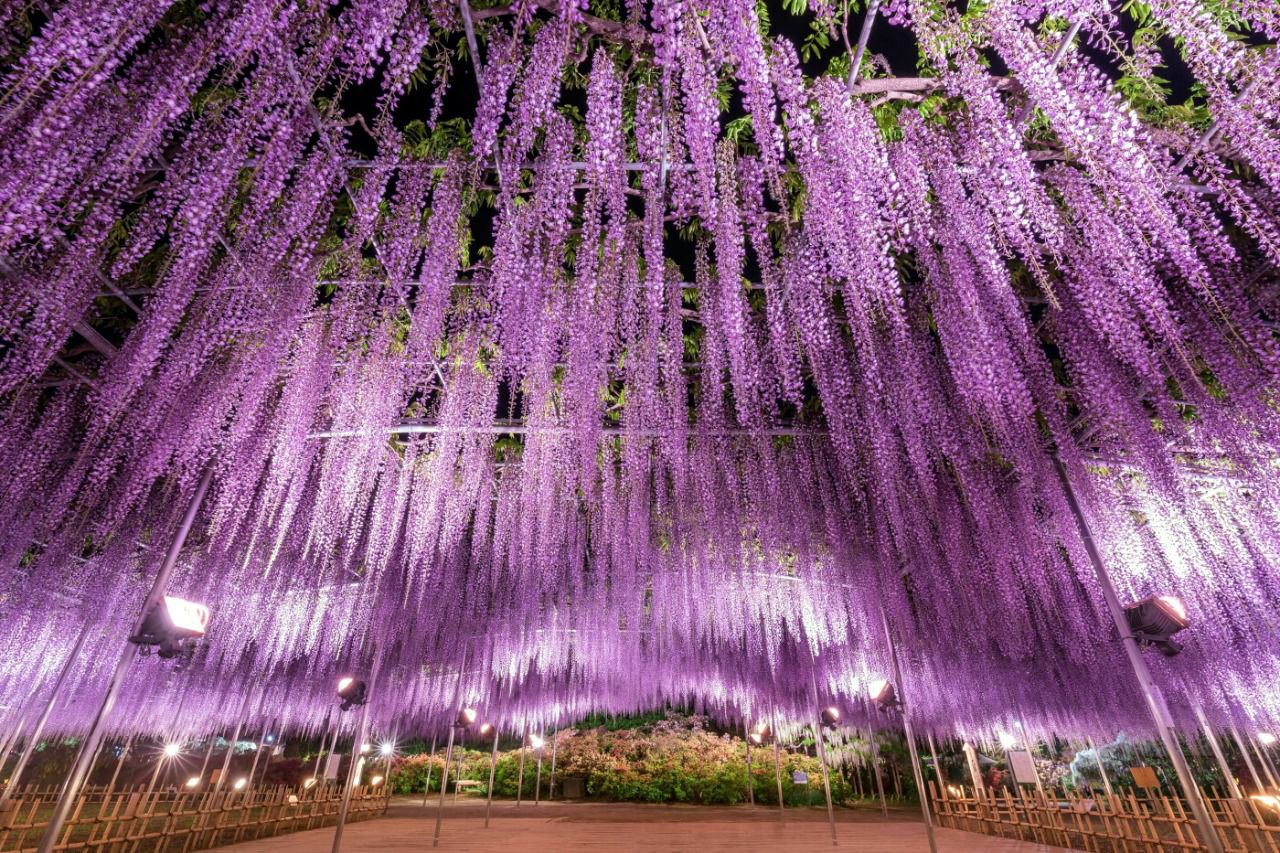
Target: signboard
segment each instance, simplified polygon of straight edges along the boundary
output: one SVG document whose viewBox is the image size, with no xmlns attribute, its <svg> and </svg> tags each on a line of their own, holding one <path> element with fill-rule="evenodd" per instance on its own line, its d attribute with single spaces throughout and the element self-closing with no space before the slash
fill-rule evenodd
<svg viewBox="0 0 1280 853">
<path fill-rule="evenodd" d="M 1010 768 L 1018 784 L 1038 785 L 1038 778 L 1033 759 L 1031 753 L 1027 750 L 1009 750 L 1007 754 Z"/>
<path fill-rule="evenodd" d="M 337 780 L 339 777 L 339 769 L 343 756 L 342 754 L 332 753 L 327 758 L 324 769 L 323 776 L 326 780 Z"/>
<path fill-rule="evenodd" d="M 808 785 L 809 783 L 807 772 L 797 770 L 792 773 L 792 782 L 796 785 Z"/>
<path fill-rule="evenodd" d="M 1149 766 L 1135 766 L 1130 768 L 1130 772 L 1136 786 L 1146 789 L 1155 789 L 1160 787 L 1160 783 L 1154 769 Z"/>
</svg>

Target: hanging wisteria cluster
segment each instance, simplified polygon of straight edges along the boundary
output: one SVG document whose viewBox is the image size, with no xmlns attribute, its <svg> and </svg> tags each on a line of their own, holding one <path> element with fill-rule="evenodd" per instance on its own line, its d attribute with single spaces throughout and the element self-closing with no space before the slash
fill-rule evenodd
<svg viewBox="0 0 1280 853">
<path fill-rule="evenodd" d="M 904 662 L 903 692 L 923 726 L 944 733 L 992 731 L 1017 719 L 1046 732 L 1148 727 L 1053 461 L 1061 458 L 1123 599 L 1178 594 L 1193 619 L 1181 657 L 1151 664 L 1177 715 L 1201 701 L 1219 721 L 1280 725 L 1280 406 L 1280 278 L 1280 17 L 1267 1 L 905 0 L 841 8 L 780 9 L 745 0 L 453 4 L 447 0 L 224 0 L 173 4 L 159 0 L 4 0 L 0 148 L 0 681 L 9 725 L 32 719 L 87 620 L 92 632 L 51 725 L 75 732 L 94 715 L 112 661 L 203 474 L 214 475 L 170 590 L 212 609 L 211 631 L 191 661 L 140 661 L 110 722 L 115 730 L 204 732 L 251 718 L 311 731 L 336 714 L 333 683 L 344 672 L 369 678 L 379 726 L 427 729 L 450 717 L 455 694 L 513 727 L 680 702 L 725 718 L 807 718 L 819 700 L 867 716 L 866 683 L 891 671 L 882 613 Z M 921 77 L 894 76 L 879 43 L 911 56 Z"/>
</svg>

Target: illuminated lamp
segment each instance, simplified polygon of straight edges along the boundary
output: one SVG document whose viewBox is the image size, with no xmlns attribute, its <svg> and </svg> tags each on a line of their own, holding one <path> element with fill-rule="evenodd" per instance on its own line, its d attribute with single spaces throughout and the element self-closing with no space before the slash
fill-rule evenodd
<svg viewBox="0 0 1280 853">
<path fill-rule="evenodd" d="M 454 723 L 457 727 L 465 729 L 470 728 L 476 721 L 478 714 L 474 709 L 466 708 L 461 708 Z"/>
<path fill-rule="evenodd" d="M 165 745 L 163 752 L 165 757 L 169 758 L 173 758 L 179 755 L 181 751 L 181 745 L 177 743 L 170 743 Z"/>
<path fill-rule="evenodd" d="M 528 735 L 528 743 L 529 747 L 535 750 L 539 750 L 543 748 L 545 744 L 545 739 L 539 735 L 533 734 Z"/>
<path fill-rule="evenodd" d="M 317 778 L 311 777 L 304 781 L 303 786 L 304 790 L 309 789 L 313 787 L 317 784 Z"/>
<path fill-rule="evenodd" d="M 835 727 L 840 718 L 840 713 L 838 709 L 834 707 L 827 707 L 821 711 L 821 715 L 822 724 L 826 727 Z"/>
<path fill-rule="evenodd" d="M 389 757 L 393 755 L 395 751 L 395 745 L 388 741 L 382 743 L 379 748 L 379 753 L 384 757 Z"/>
<path fill-rule="evenodd" d="M 186 783 L 186 787 L 191 788 L 195 788 L 199 786 L 201 782 L 201 777 L 190 777 Z"/>
<path fill-rule="evenodd" d="M 1173 596 L 1150 596 L 1128 606 L 1124 610 L 1127 622 L 1135 640 L 1142 645 L 1155 647 L 1163 656 L 1173 657 L 1182 651 L 1183 646 L 1170 638 L 1190 625 L 1184 602 Z"/>
<path fill-rule="evenodd" d="M 242 777 L 242 778 L 236 780 L 233 786 L 234 790 L 242 790 L 247 784 L 247 779 Z"/>
<path fill-rule="evenodd" d="M 1270 746 L 1276 743 L 1277 738 L 1274 734 L 1267 732 L 1259 732 L 1257 735 L 1257 739 L 1262 746 Z"/>
<path fill-rule="evenodd" d="M 380 785 L 384 781 L 384 777 L 380 775 L 374 775 L 370 780 L 370 786 L 376 786 Z"/>
<path fill-rule="evenodd" d="M 896 695 L 896 690 L 893 684 L 884 679 L 877 679 L 868 684 L 868 695 L 881 711 L 887 711 L 897 708 L 901 704 Z"/>
<path fill-rule="evenodd" d="M 1006 732 L 1001 732 L 998 736 L 1001 745 L 1006 751 L 1014 748 L 1017 744 L 1017 740 L 1013 735 Z"/>
<path fill-rule="evenodd" d="M 196 640 L 205 635 L 211 612 L 205 605 L 166 595 L 148 612 L 138 633 L 130 637 L 130 641 L 145 648 L 156 646 L 159 657 L 166 659 L 193 654 Z"/>
<path fill-rule="evenodd" d="M 345 711 L 365 704 L 367 700 L 367 684 L 361 680 L 348 676 L 340 679 L 337 686 L 337 693 L 340 699 L 340 710 Z"/>
</svg>

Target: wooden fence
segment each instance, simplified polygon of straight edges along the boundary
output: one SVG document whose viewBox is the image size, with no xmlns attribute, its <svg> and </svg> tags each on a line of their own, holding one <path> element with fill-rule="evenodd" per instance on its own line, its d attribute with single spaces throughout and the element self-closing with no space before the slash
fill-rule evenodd
<svg viewBox="0 0 1280 853">
<path fill-rule="evenodd" d="M 1141 796 L 1131 793 L 1084 795 L 1023 790 L 1020 795 L 1007 790 L 975 792 L 972 788 L 948 786 L 940 791 L 932 781 L 929 785 L 934 812 L 939 826 L 1099 853 L 1175 853 L 1206 850 L 1197 838 L 1194 820 L 1181 799 L 1162 796 Z M 1219 835 L 1228 853 L 1280 853 L 1280 813 L 1259 801 L 1218 797 L 1210 791 L 1205 801 Z"/>
<path fill-rule="evenodd" d="M 73 809 L 56 850 L 89 853 L 179 853 L 334 824 L 341 804 L 342 785 L 323 785 L 307 789 L 279 786 L 246 790 L 187 792 L 172 789 L 148 793 L 141 788 L 110 792 L 102 788 L 87 788 Z M 36 848 L 59 796 L 57 787 L 29 787 L 19 790 L 0 812 L 0 851 L 30 851 Z M 348 822 L 383 814 L 387 805 L 385 788 L 357 787 L 352 793 Z"/>
</svg>

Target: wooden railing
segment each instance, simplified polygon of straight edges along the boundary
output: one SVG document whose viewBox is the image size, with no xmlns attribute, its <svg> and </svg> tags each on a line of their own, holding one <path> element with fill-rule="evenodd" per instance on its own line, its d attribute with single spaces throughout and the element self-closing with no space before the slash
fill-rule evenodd
<svg viewBox="0 0 1280 853">
<path fill-rule="evenodd" d="M 90 853 L 184 853 L 236 842 L 335 824 L 341 801 L 342 786 L 326 785 L 305 789 L 281 786 L 240 791 L 230 790 L 187 793 L 173 790 L 148 792 L 141 788 L 108 792 L 102 788 L 87 788 L 75 805 L 56 850 Z M 30 786 L 19 790 L 0 812 L 0 851 L 30 851 L 36 848 L 58 798 L 58 788 Z M 354 790 L 347 820 L 354 821 L 384 813 L 387 803 L 384 787 L 359 787 Z"/>
<path fill-rule="evenodd" d="M 1181 799 L 1162 796 L 1142 796 L 1132 793 L 1084 795 L 1073 793 L 1045 793 L 1027 789 L 1019 795 L 1007 790 L 975 792 L 972 788 L 949 786 L 941 790 L 929 782 L 931 801 L 939 826 L 1099 853 L 1169 853 L 1205 850 L 1196 833 L 1195 823 Z M 1218 833 L 1228 853 L 1280 853 L 1280 814 L 1256 800 L 1224 798 L 1207 791 L 1206 802 Z"/>
</svg>

